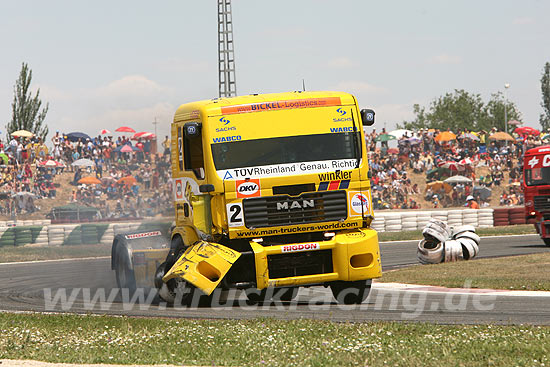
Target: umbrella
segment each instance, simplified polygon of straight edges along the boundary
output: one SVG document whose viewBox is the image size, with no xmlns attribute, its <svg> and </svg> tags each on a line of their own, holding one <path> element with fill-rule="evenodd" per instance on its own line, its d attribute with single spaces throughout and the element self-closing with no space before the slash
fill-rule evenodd
<svg viewBox="0 0 550 367">
<path fill-rule="evenodd" d="M 435 182 L 428 183 L 426 187 L 427 189 L 429 188 L 433 190 L 435 192 L 441 190 L 441 188 L 444 188 L 445 192 L 448 193 L 452 191 L 452 187 L 449 184 L 442 181 L 433 181 Z"/>
<path fill-rule="evenodd" d="M 129 145 L 125 145 L 121 147 L 120 152 L 126 153 L 127 152 L 133 152 L 133 150 L 132 146 Z"/>
<path fill-rule="evenodd" d="M 517 133 L 517 134 L 524 135 L 540 135 L 540 131 L 534 128 L 526 126 L 522 126 L 524 127 L 518 127 L 513 131 Z"/>
<path fill-rule="evenodd" d="M 119 184 L 124 184 L 128 186 L 130 186 L 136 183 L 138 181 L 132 176 L 126 176 L 121 178 L 116 182 Z"/>
<path fill-rule="evenodd" d="M 94 166 L 95 164 L 92 160 L 84 158 L 78 160 L 73 162 L 72 165 L 75 166 L 87 167 L 88 166 Z"/>
<path fill-rule="evenodd" d="M 155 137 L 155 134 L 154 134 L 150 132 L 136 132 L 131 138 L 132 140 L 143 139 L 151 139 Z"/>
<path fill-rule="evenodd" d="M 53 160 L 50 159 L 50 160 L 40 162 L 39 165 L 49 167 L 61 167 L 65 165 L 57 161 Z"/>
<path fill-rule="evenodd" d="M 421 141 L 421 139 L 417 137 L 411 137 L 407 140 L 409 141 L 411 145 L 415 145 L 420 143 Z"/>
<path fill-rule="evenodd" d="M 80 139 L 84 141 L 88 139 L 91 139 L 90 136 L 84 133 L 80 132 L 72 132 L 67 134 L 66 135 L 67 139 L 72 142 L 75 142 L 79 140 Z"/>
<path fill-rule="evenodd" d="M 376 142 L 386 142 L 391 140 L 395 140 L 398 139 L 394 136 L 390 134 L 380 134 L 382 135 L 378 135 L 375 139 Z"/>
<path fill-rule="evenodd" d="M 438 166 L 444 168 L 446 168 L 452 171 L 460 171 L 464 170 L 464 166 L 461 164 L 457 162 L 451 161 L 443 161 L 439 163 L 438 162 Z"/>
<path fill-rule="evenodd" d="M 485 200 L 491 197 L 492 192 L 491 189 L 488 188 L 483 186 L 474 186 L 473 192 L 475 193 L 479 193 L 480 198 L 483 200 Z"/>
<path fill-rule="evenodd" d="M 97 178 L 92 176 L 88 176 L 88 177 L 81 178 L 78 182 L 80 184 L 85 184 L 90 185 L 97 184 L 101 184 L 101 180 L 97 179 Z"/>
<path fill-rule="evenodd" d="M 509 134 L 505 132 L 497 132 L 489 136 L 489 139 L 500 141 L 515 141 L 515 139 Z"/>
<path fill-rule="evenodd" d="M 541 138 L 543 140 L 550 139 L 550 134 L 546 133 L 542 135 Z"/>
<path fill-rule="evenodd" d="M 12 131 L 11 135 L 17 137 L 31 137 L 35 135 L 33 133 L 26 130 L 18 130 L 13 132 Z"/>
<path fill-rule="evenodd" d="M 475 135 L 471 133 L 464 133 L 459 136 L 458 135 L 458 139 L 467 139 L 475 141 L 479 141 L 480 139 Z"/>
<path fill-rule="evenodd" d="M 0 158 L 3 160 L 4 164 L 8 164 L 9 158 L 5 153 L 0 153 Z"/>
<path fill-rule="evenodd" d="M 131 128 L 126 126 L 123 126 L 118 128 L 114 131 L 119 132 L 126 132 L 133 133 L 137 132 L 135 130 Z"/>
<path fill-rule="evenodd" d="M 458 175 L 454 176 L 452 176 L 444 180 L 444 182 L 449 183 L 468 183 L 472 182 L 472 180 L 464 176 Z"/>
<path fill-rule="evenodd" d="M 473 164 L 473 161 L 469 158 L 467 157 L 463 159 L 458 162 L 461 165 L 469 165 Z"/>
<path fill-rule="evenodd" d="M 440 142 L 448 141 L 457 139 L 456 138 L 456 135 L 453 133 L 448 131 L 444 131 L 444 132 L 439 133 L 435 138 L 434 140 Z"/>
<path fill-rule="evenodd" d="M 398 129 L 391 132 L 389 132 L 389 134 L 394 136 L 398 139 L 406 135 L 409 136 L 407 137 L 413 136 L 413 131 L 404 129 Z"/>
<path fill-rule="evenodd" d="M 400 151 L 396 148 L 389 148 L 388 150 L 387 148 L 387 153 L 390 154 L 398 154 L 399 152 Z"/>
<path fill-rule="evenodd" d="M 101 135 L 110 134 L 112 133 L 110 131 L 106 129 L 102 129 L 100 132 Z"/>
<path fill-rule="evenodd" d="M 508 125 L 513 125 L 518 126 L 522 124 L 523 123 L 516 120 L 512 120 L 508 122 Z"/>
</svg>

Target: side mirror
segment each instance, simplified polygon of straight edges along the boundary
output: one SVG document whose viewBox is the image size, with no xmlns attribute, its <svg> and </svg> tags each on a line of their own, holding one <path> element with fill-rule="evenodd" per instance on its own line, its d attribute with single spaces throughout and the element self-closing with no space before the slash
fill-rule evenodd
<svg viewBox="0 0 550 367">
<path fill-rule="evenodd" d="M 200 136 L 201 132 L 201 124 L 196 122 L 189 122 L 184 125 L 184 130 L 186 138 L 192 138 Z"/>
<path fill-rule="evenodd" d="M 374 124 L 375 120 L 375 114 L 374 110 L 370 109 L 363 109 L 360 111 L 362 122 L 362 124 L 365 126 L 370 126 Z"/>
</svg>

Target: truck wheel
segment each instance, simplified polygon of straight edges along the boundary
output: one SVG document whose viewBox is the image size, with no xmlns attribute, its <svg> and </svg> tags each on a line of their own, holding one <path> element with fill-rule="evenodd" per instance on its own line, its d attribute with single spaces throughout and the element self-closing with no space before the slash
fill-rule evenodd
<svg viewBox="0 0 550 367">
<path fill-rule="evenodd" d="M 180 278 L 173 278 L 168 283 L 174 282 L 175 286 L 174 291 L 175 297 L 175 301 L 180 301 L 182 306 L 197 307 L 210 307 L 212 303 L 212 295 L 208 296 L 206 295 L 199 289 L 190 283 Z M 169 288 L 172 284 L 168 284 Z"/>
<path fill-rule="evenodd" d="M 543 240 L 546 246 L 550 247 L 550 238 L 543 238 Z"/>
<path fill-rule="evenodd" d="M 279 288 L 275 290 L 274 295 L 279 295 L 279 299 L 282 301 L 289 302 L 293 300 L 297 295 L 298 291 L 298 287 L 292 287 L 288 288 Z"/>
<path fill-rule="evenodd" d="M 332 282 L 330 285 L 331 290 L 334 297 L 338 303 L 351 305 L 352 304 L 360 304 L 365 301 L 369 294 L 371 289 L 372 279 L 367 280 L 353 281 L 349 282 L 345 281 L 340 281 Z"/>
<path fill-rule="evenodd" d="M 211 306 L 213 293 L 209 296 L 205 295 L 202 291 L 190 283 L 181 278 L 174 278 L 165 283 L 161 280 L 164 275 L 183 254 L 185 252 L 185 248 L 181 248 L 177 253 L 171 266 L 168 262 L 162 263 L 157 269 L 155 277 L 155 285 L 159 290 L 159 297 L 169 304 L 175 304 L 176 302 L 184 306 L 199 307 L 207 307 Z"/>
<path fill-rule="evenodd" d="M 249 304 L 256 304 L 266 301 L 267 289 L 263 289 L 261 290 L 254 288 L 250 288 L 245 290 L 245 293 Z"/>
<path fill-rule="evenodd" d="M 116 279 L 118 287 L 121 289 L 127 288 L 131 296 L 136 290 L 136 284 L 135 275 L 133 269 L 130 269 L 130 261 L 126 252 L 118 252 L 117 257 L 115 271 Z"/>
</svg>

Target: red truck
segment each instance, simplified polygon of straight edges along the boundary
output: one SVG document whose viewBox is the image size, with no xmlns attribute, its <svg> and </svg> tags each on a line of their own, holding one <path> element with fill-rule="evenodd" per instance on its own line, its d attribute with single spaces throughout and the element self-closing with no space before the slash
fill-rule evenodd
<svg viewBox="0 0 550 367">
<path fill-rule="evenodd" d="M 526 219 L 530 222 L 535 221 L 534 225 L 546 245 L 550 247 L 550 145 L 546 145 L 530 149 L 525 152 L 523 164 L 523 185 L 525 205 L 525 213 Z"/>
</svg>

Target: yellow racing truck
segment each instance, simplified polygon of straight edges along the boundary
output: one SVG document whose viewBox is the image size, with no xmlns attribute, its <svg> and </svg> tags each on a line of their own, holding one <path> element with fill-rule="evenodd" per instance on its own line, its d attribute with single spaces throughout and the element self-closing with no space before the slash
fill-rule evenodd
<svg viewBox="0 0 550 367">
<path fill-rule="evenodd" d="M 363 302 L 369 294 L 372 279 L 381 276 L 381 263 L 377 232 L 369 227 L 373 217 L 368 164 L 363 127 L 374 124 L 374 111 L 367 109 L 359 110 L 356 98 L 351 94 L 339 92 L 292 92 L 275 94 L 259 94 L 230 98 L 219 98 L 184 104 L 178 108 L 171 126 L 171 159 L 175 217 L 175 226 L 166 242 L 160 238 L 160 232 L 136 233 L 116 236 L 112 251 L 112 267 L 115 271 L 119 287 L 134 289 L 138 286 L 155 286 L 164 301 L 188 303 L 195 294 L 207 299 L 216 290 L 242 289 L 252 302 L 262 301 L 275 291 L 280 291 L 280 300 L 291 300 L 299 287 L 328 286 L 339 303 L 356 304 Z"/>
</svg>

